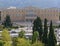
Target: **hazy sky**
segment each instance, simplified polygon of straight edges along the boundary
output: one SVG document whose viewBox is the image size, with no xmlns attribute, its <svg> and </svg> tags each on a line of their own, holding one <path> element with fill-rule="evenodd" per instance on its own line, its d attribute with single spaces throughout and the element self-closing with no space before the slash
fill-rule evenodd
<svg viewBox="0 0 60 46">
<path fill-rule="evenodd" d="M 21 7 L 32 6 L 44 8 L 53 7 L 59 7 L 60 9 L 60 0 L 0 0 L 0 7 L 8 7 L 12 6 Z"/>
</svg>

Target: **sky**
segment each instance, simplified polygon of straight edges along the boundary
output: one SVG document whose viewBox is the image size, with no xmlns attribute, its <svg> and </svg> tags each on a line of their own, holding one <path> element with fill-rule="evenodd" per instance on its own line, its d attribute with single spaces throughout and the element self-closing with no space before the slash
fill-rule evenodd
<svg viewBox="0 0 60 46">
<path fill-rule="evenodd" d="M 8 7 L 12 6 L 17 7 L 24 7 L 31 6 L 35 7 L 46 8 L 55 7 L 60 8 L 60 0 L 0 0 L 0 5 L 1 9 L 3 7 Z"/>
</svg>

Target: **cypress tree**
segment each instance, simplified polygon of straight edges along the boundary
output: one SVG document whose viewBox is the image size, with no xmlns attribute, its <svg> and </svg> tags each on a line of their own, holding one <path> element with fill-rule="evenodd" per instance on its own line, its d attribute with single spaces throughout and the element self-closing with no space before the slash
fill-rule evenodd
<svg viewBox="0 0 60 46">
<path fill-rule="evenodd" d="M 12 27 L 12 25 L 11 20 L 9 15 L 7 15 L 6 18 L 2 24 L 3 25 L 5 26 L 3 27 L 8 27 L 6 28 L 11 27 Z"/>
<path fill-rule="evenodd" d="M 33 34 L 34 32 L 34 31 L 38 31 L 39 35 L 39 39 L 42 40 L 42 35 L 43 31 L 42 26 L 42 22 L 40 18 L 41 17 L 38 17 L 34 20 L 33 25 Z"/>
<path fill-rule="evenodd" d="M 46 18 L 44 21 L 44 27 L 43 36 L 42 41 L 46 46 L 47 44 L 47 38 L 48 40 L 47 36 L 48 32 L 47 20 Z"/>
<path fill-rule="evenodd" d="M 49 33 L 48 38 L 48 46 L 55 46 L 56 44 L 56 38 L 54 32 L 54 30 L 52 24 L 52 20 L 50 23 Z"/>
</svg>

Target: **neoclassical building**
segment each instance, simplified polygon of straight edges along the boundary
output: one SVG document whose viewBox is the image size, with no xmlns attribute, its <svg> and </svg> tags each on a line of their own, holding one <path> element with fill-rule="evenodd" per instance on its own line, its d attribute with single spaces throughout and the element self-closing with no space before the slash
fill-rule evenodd
<svg viewBox="0 0 60 46">
<path fill-rule="evenodd" d="M 59 14 L 60 12 L 58 8 L 48 8 L 44 9 L 33 7 L 29 7 L 21 8 L 12 7 L 5 9 L 1 10 L 1 14 L 0 12 L 1 18 L 2 23 L 5 19 L 6 15 L 9 15 L 11 17 L 11 21 L 14 22 L 33 22 L 34 18 L 35 20 L 38 15 L 43 21 L 45 18 L 49 21 L 51 20 L 55 22 L 58 21 L 59 21 Z"/>
</svg>

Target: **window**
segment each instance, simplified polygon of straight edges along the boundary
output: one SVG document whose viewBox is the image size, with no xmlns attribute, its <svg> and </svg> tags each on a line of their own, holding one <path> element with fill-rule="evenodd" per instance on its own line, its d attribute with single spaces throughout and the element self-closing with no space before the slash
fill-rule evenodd
<svg viewBox="0 0 60 46">
<path fill-rule="evenodd" d="M 30 19 L 26 19 L 27 22 L 32 22 L 34 20 Z"/>
<path fill-rule="evenodd" d="M 25 16 L 30 17 L 35 17 L 37 15 L 32 14 L 28 14 Z"/>
<path fill-rule="evenodd" d="M 33 10 L 26 10 L 26 12 L 33 12 Z"/>
</svg>

